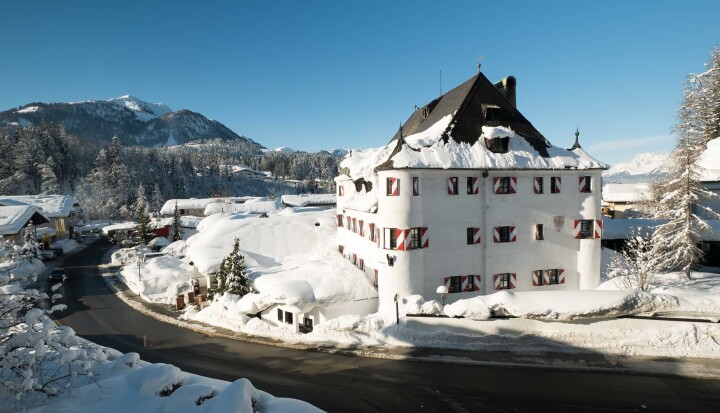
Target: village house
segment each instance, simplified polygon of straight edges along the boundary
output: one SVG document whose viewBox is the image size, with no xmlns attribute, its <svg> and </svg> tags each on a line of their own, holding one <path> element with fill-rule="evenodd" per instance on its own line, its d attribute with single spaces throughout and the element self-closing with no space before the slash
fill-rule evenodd
<svg viewBox="0 0 720 413">
<path fill-rule="evenodd" d="M 339 251 L 373 278 L 378 289 L 380 312 L 396 313 L 396 302 L 416 293 L 428 299 L 439 299 L 437 287 L 444 286 L 448 291 L 447 302 L 506 289 L 516 291 L 534 291 L 592 289 L 599 283 L 602 227 L 601 202 L 601 173 L 607 166 L 589 156 L 579 145 L 577 131 L 574 145 L 569 150 L 553 146 L 516 108 L 516 79 L 510 76 L 493 85 L 481 72 L 415 111 L 385 147 L 351 153 L 342 161 L 340 175 L 336 178 L 338 202 L 337 218 Z"/>
<path fill-rule="evenodd" d="M 23 229 L 31 225 L 34 229 L 39 225 L 47 224 L 50 221 L 37 210 L 34 206 L 26 205 L 15 205 L 13 206 L 0 206 L 0 235 L 5 240 L 17 244 L 23 244 Z"/>
<path fill-rule="evenodd" d="M 37 229 L 42 233 L 46 233 L 53 239 L 66 239 L 73 235 L 74 227 L 72 219 L 74 216 L 74 209 L 77 204 L 72 196 L 64 195 L 23 195 L 19 196 L 0 196 L 0 206 L 34 206 L 40 213 L 40 214 L 48 219 L 47 223 L 37 225 Z"/>
<path fill-rule="evenodd" d="M 281 195 L 281 202 L 284 206 L 291 207 L 308 207 L 331 208 L 335 208 L 337 202 L 337 198 L 336 194 L 301 194 L 297 195 Z"/>
</svg>

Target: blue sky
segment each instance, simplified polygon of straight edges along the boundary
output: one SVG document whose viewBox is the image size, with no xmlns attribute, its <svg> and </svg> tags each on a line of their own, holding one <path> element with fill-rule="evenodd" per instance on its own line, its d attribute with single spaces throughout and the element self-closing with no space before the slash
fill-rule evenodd
<svg viewBox="0 0 720 413">
<path fill-rule="evenodd" d="M 282 146 L 306 150 L 376 146 L 386 143 L 416 105 L 422 105 L 439 95 L 439 70 L 445 91 L 475 74 L 477 57 L 483 55 L 483 73 L 494 81 L 511 74 L 518 78 L 518 108 L 556 146 L 571 146 L 576 125 L 581 129 L 581 144 L 598 159 L 611 163 L 623 161 L 642 151 L 666 152 L 674 145 L 670 135 L 686 74 L 701 71 L 714 45 L 720 42 L 720 1 L 431 1 L 395 2 L 366 0 L 361 2 L 315 1 L 192 2 L 188 1 L 59 2 L 55 1 L 16 2 L 3 4 L 0 21 L 2 60 L 0 67 L 0 110 L 36 101 L 52 102 L 105 99 L 130 93 L 146 101 L 162 101 L 174 109 L 188 108 L 217 120 L 270 148 Z"/>
</svg>

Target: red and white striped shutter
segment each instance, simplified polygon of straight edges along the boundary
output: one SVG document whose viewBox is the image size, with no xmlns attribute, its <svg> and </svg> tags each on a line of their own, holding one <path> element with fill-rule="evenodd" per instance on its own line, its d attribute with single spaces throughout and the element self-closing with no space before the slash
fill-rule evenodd
<svg viewBox="0 0 720 413">
<path fill-rule="evenodd" d="M 391 196 L 398 196 L 399 194 L 399 179 L 397 178 L 390 178 L 391 182 Z"/>
<path fill-rule="evenodd" d="M 536 270 L 538 271 L 532 271 L 532 284 L 533 286 L 537 286 L 541 285 L 542 281 L 542 271 Z"/>
<path fill-rule="evenodd" d="M 351 217 L 347 216 L 346 217 L 346 227 L 348 230 L 352 230 L 351 223 Z"/>
<path fill-rule="evenodd" d="M 443 285 L 448 289 L 448 292 L 453 292 L 451 291 L 450 290 L 450 277 L 444 277 Z"/>
<path fill-rule="evenodd" d="M 597 238 L 602 238 L 603 224 L 602 218 L 597 220 L 595 220 L 594 233 L 594 238 L 599 239 Z"/>
<path fill-rule="evenodd" d="M 580 176 L 579 179 L 579 191 L 582 192 L 587 192 L 585 187 L 586 183 L 586 177 L 584 176 Z"/>
<path fill-rule="evenodd" d="M 574 220 L 573 229 L 575 238 L 578 239 L 581 237 L 580 230 L 580 220 Z"/>
<path fill-rule="evenodd" d="M 474 291 L 479 291 L 482 279 L 481 281 L 481 275 L 476 275 L 475 274 Z"/>
<path fill-rule="evenodd" d="M 374 236 L 375 234 L 375 224 L 373 223 L 369 223 L 368 225 L 369 229 L 368 227 L 369 232 L 368 235 L 371 240 L 375 240 Z"/>
<path fill-rule="evenodd" d="M 511 177 L 510 180 L 510 184 L 509 193 L 513 194 L 516 193 L 517 187 L 517 177 Z"/>
<path fill-rule="evenodd" d="M 535 177 L 534 180 L 534 193 L 536 194 L 540 194 L 541 189 L 542 185 L 542 177 Z"/>
<path fill-rule="evenodd" d="M 380 230 L 381 229 L 377 228 L 375 230 L 375 235 L 376 245 L 379 247 L 381 247 L 381 243 Z"/>
<path fill-rule="evenodd" d="M 421 230 L 421 248 L 428 248 L 429 246 L 429 241 L 428 228 L 426 227 L 422 227 Z"/>
<path fill-rule="evenodd" d="M 338 189 L 338 196 L 344 196 L 344 186 L 339 186 Z"/>
<path fill-rule="evenodd" d="M 468 276 L 461 276 L 461 290 L 464 291 L 469 291 L 468 288 Z"/>
<path fill-rule="evenodd" d="M 564 269 L 558 269 L 558 274 L 559 282 L 560 284 L 564 284 L 565 282 Z"/>
<path fill-rule="evenodd" d="M 498 177 L 494 177 L 493 180 L 493 192 L 498 195 L 500 186 L 499 181 L 500 183 L 500 178 Z"/>
<path fill-rule="evenodd" d="M 549 285 L 549 274 L 547 270 L 545 271 L 543 271 L 542 278 L 542 285 Z"/>
<path fill-rule="evenodd" d="M 356 218 L 352 218 L 352 231 L 355 233 L 357 233 L 357 220 Z"/>
<path fill-rule="evenodd" d="M 363 220 L 359 220 L 359 235 L 364 237 L 365 233 L 364 226 L 364 222 Z"/>
<path fill-rule="evenodd" d="M 534 239 L 536 240 L 540 240 L 539 233 L 539 229 L 537 223 L 535 226 L 535 234 Z"/>
<path fill-rule="evenodd" d="M 341 214 L 337 214 L 337 225 L 338 227 L 342 227 L 343 225 L 343 218 Z"/>
<path fill-rule="evenodd" d="M 494 227 L 493 234 L 494 241 L 495 243 L 499 243 L 500 241 L 499 227 Z"/>
<path fill-rule="evenodd" d="M 495 274 L 493 277 L 494 285 L 495 290 L 500 290 L 500 276 L 499 274 Z"/>
<path fill-rule="evenodd" d="M 556 192 L 559 193 L 561 192 L 561 177 L 556 177 Z"/>
<path fill-rule="evenodd" d="M 511 225 L 510 230 L 510 242 L 516 242 L 516 227 L 512 227 Z"/>
<path fill-rule="evenodd" d="M 373 270 L 374 274 L 374 284 L 373 284 L 376 289 L 378 286 L 378 276 L 379 272 L 378 269 L 375 269 Z"/>
<path fill-rule="evenodd" d="M 473 177 L 471 178 L 472 190 L 472 194 L 479 194 L 479 181 L 478 177 Z"/>
<path fill-rule="evenodd" d="M 480 228 L 473 228 L 473 242 L 476 244 L 480 244 L 481 242 L 481 235 Z"/>
<path fill-rule="evenodd" d="M 396 235 L 397 239 L 396 243 L 397 247 L 397 250 L 405 250 L 406 248 L 406 234 L 407 234 L 406 230 L 400 229 L 396 229 Z"/>
<path fill-rule="evenodd" d="M 512 289 L 516 288 L 516 283 L 517 285 L 516 279 L 516 275 L 515 273 L 511 273 L 510 276 L 510 288 Z"/>
<path fill-rule="evenodd" d="M 457 179 L 459 178 L 455 177 L 449 177 L 448 180 L 448 186 L 447 190 L 449 195 L 455 195 L 455 192 L 454 188 L 456 187 Z"/>
</svg>

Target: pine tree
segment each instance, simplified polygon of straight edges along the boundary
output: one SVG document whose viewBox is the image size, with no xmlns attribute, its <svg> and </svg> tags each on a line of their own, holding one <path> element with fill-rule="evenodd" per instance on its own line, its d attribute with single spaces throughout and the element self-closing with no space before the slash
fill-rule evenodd
<svg viewBox="0 0 720 413">
<path fill-rule="evenodd" d="M 159 216 L 164 200 L 158 184 L 155 183 L 153 188 L 151 206 L 153 212 L 155 216 Z"/>
<path fill-rule="evenodd" d="M 140 184 L 136 192 L 136 199 L 133 205 L 134 218 L 137 223 L 137 228 L 143 243 L 147 244 L 154 236 L 151 227 L 150 229 L 149 208 L 145 195 L 144 187 Z"/>
<path fill-rule="evenodd" d="M 173 242 L 177 241 L 182 240 L 183 233 L 180 221 L 180 215 L 178 207 L 176 202 L 174 209 L 173 217 L 172 232 L 172 240 Z"/>
<path fill-rule="evenodd" d="M 40 246 L 38 242 L 35 237 L 35 234 L 30 226 L 29 226 L 24 229 L 23 237 L 24 243 L 22 251 L 22 256 L 29 261 L 39 257 L 40 252 Z"/>
<path fill-rule="evenodd" d="M 38 167 L 41 179 L 41 194 L 61 194 L 62 190 L 59 183 L 56 175 L 54 171 L 55 163 L 51 155 L 44 164 L 40 164 Z"/>
<path fill-rule="evenodd" d="M 698 161 L 706 146 L 712 125 L 709 106 L 720 107 L 720 101 L 709 102 L 709 93 L 702 92 L 702 81 L 698 82 L 699 75 L 690 74 L 684 90 L 684 99 L 679 111 L 679 122 L 675 129 L 679 137 L 675 148 L 671 154 L 669 166 L 669 178 L 654 185 L 653 191 L 657 197 L 657 204 L 653 211 L 653 218 L 668 221 L 656 228 L 653 238 L 653 252 L 660 260 L 660 266 L 666 269 L 682 269 L 687 279 L 691 279 L 691 271 L 702 260 L 703 252 L 698 246 L 703 234 L 712 230 L 706 219 L 716 219 L 720 216 L 705 205 L 707 200 L 718 197 L 713 192 L 706 190 L 700 180 L 700 169 Z"/>
<path fill-rule="evenodd" d="M 223 265 L 221 265 L 221 271 L 223 274 L 221 290 L 241 297 L 253 291 L 252 287 L 246 273 L 246 269 L 244 263 L 244 257 L 240 254 L 239 247 L 239 238 L 235 238 L 232 252 L 223 261 Z"/>
</svg>

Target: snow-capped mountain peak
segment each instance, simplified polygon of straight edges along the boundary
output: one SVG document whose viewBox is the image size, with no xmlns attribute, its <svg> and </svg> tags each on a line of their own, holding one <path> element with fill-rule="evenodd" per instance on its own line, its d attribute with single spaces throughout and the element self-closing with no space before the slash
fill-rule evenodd
<svg viewBox="0 0 720 413">
<path fill-rule="evenodd" d="M 124 107 L 136 113 L 136 116 L 141 120 L 148 120 L 151 118 L 158 117 L 168 113 L 172 112 L 172 109 L 163 103 L 149 103 L 131 95 L 124 95 L 119 97 L 108 99 L 108 101 Z"/>
<path fill-rule="evenodd" d="M 640 153 L 628 162 L 615 164 L 603 173 L 603 178 L 606 183 L 648 182 L 656 178 L 661 177 L 667 174 L 668 170 L 666 165 L 669 155 L 660 153 Z"/>
<path fill-rule="evenodd" d="M 297 152 L 297 151 L 291 148 L 287 147 L 279 147 L 273 150 L 276 152 L 285 153 L 293 153 Z"/>
</svg>

